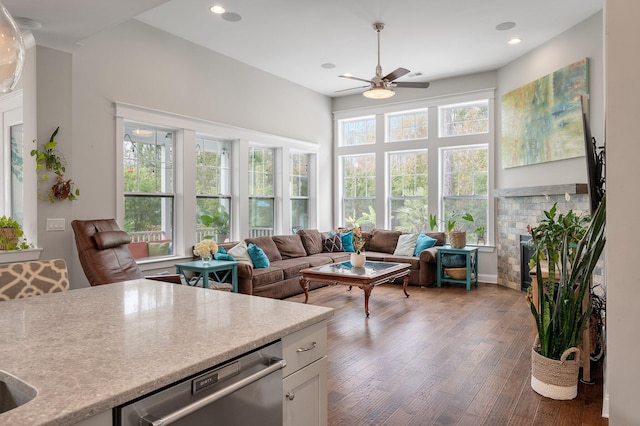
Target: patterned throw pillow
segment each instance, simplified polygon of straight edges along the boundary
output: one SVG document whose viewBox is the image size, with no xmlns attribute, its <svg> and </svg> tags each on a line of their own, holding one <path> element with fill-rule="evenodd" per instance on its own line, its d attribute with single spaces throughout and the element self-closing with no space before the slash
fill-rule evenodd
<svg viewBox="0 0 640 426">
<path fill-rule="evenodd" d="M 323 247 L 323 252 L 327 252 L 331 253 L 336 252 L 342 252 L 344 251 L 341 238 L 339 234 L 335 234 L 328 237 L 322 239 Z"/>
</svg>

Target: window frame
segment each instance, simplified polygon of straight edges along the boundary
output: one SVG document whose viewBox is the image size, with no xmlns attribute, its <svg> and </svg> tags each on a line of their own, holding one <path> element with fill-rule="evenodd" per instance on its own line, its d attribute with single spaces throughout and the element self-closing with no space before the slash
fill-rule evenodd
<svg viewBox="0 0 640 426">
<path fill-rule="evenodd" d="M 380 173 L 376 182 L 376 190 L 377 196 L 374 204 L 376 213 L 376 227 L 388 229 L 391 225 L 390 218 L 390 207 L 388 201 L 390 190 L 388 180 L 389 166 L 387 153 L 427 149 L 432 154 L 428 156 L 429 186 L 427 199 L 428 213 L 441 217 L 440 159 L 439 148 L 465 145 L 488 144 L 489 148 L 488 159 L 488 215 L 489 221 L 486 231 L 486 246 L 491 247 L 494 243 L 495 216 L 494 203 L 489 202 L 493 196 L 495 137 L 495 89 L 491 88 L 470 92 L 397 103 L 381 104 L 371 107 L 334 112 L 334 135 L 340 135 L 340 121 L 373 115 L 376 119 L 376 143 L 372 145 L 358 146 L 341 146 L 338 137 L 334 138 L 334 164 L 341 168 L 341 157 L 372 152 L 376 154 L 376 170 L 384 170 L 386 173 Z M 438 106 L 472 103 L 486 100 L 488 103 L 488 133 L 443 137 L 438 134 L 439 124 Z M 386 126 L 388 114 L 417 110 L 428 108 L 428 138 L 387 143 Z M 334 184 L 334 224 L 340 224 L 343 216 L 342 174 L 340 169 Z M 424 225 L 426 231 L 431 232 L 427 216 Z M 435 230 L 443 230 L 442 225 Z"/>
<path fill-rule="evenodd" d="M 194 212 L 196 207 L 195 170 L 191 165 L 195 156 L 195 136 L 201 134 L 232 141 L 231 153 L 232 181 L 232 198 L 231 209 L 233 213 L 230 240 L 235 241 L 245 238 L 249 235 L 248 224 L 248 175 L 246 166 L 250 144 L 274 148 L 276 152 L 276 168 L 286 161 L 288 151 L 308 152 L 312 157 L 310 184 L 310 197 L 317 195 L 317 155 L 320 149 L 319 144 L 256 131 L 144 107 L 115 101 L 115 139 L 120 142 L 123 134 L 125 121 L 132 121 L 145 124 L 177 129 L 175 137 L 175 189 L 176 193 L 174 219 L 174 255 L 168 258 L 147 260 L 137 262 L 143 271 L 151 271 L 161 268 L 172 268 L 175 261 L 192 259 L 192 248 L 196 238 L 196 221 Z M 116 151 L 115 218 L 119 224 L 123 224 L 124 212 L 123 152 L 122 143 L 115 143 Z M 283 190 L 280 177 L 276 175 L 276 212 L 278 219 L 276 223 L 276 232 L 281 233 L 283 229 L 290 229 L 283 222 L 280 212 L 288 207 L 289 197 L 288 190 Z M 317 203 L 311 202 L 310 227 L 317 226 Z M 284 182 L 288 182 L 288 176 L 283 176 Z M 283 168 L 284 174 L 288 175 L 287 169 Z"/>
<path fill-rule="evenodd" d="M 289 181 L 290 182 L 289 187 L 290 211 L 294 213 L 294 202 L 302 202 L 306 205 L 307 217 L 306 224 L 302 225 L 298 223 L 298 226 L 294 226 L 293 216 L 291 219 L 290 228 L 292 233 L 294 233 L 299 229 L 309 228 L 310 192 L 310 175 L 311 169 L 310 165 L 311 159 L 311 155 L 307 153 L 290 152 L 289 155 L 290 166 Z M 305 174 L 294 174 L 294 166 L 296 162 L 294 159 L 297 157 L 305 157 Z M 301 181 L 306 177 L 306 194 L 301 195 L 299 190 L 296 194 L 294 191 L 293 179 L 298 179 L 298 188 L 302 187 Z"/>
</svg>

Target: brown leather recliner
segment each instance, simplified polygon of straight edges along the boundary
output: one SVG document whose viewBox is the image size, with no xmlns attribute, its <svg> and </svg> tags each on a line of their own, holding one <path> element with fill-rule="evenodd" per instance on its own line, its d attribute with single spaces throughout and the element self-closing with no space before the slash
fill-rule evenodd
<svg viewBox="0 0 640 426">
<path fill-rule="evenodd" d="M 94 220 L 73 220 L 71 224 L 74 234 L 80 262 L 87 278 L 92 286 L 143 278 L 176 283 L 181 283 L 180 275 L 174 274 L 149 276 L 145 277 L 128 249 L 127 244 L 131 242 L 130 236 L 120 228 L 114 219 L 98 219 Z"/>
</svg>

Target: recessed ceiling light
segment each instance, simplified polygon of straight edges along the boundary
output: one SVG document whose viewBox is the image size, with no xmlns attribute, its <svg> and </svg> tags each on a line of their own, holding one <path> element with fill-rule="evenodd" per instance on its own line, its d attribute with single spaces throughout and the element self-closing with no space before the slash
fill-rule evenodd
<svg viewBox="0 0 640 426">
<path fill-rule="evenodd" d="M 321 67 L 325 69 L 331 69 L 335 68 L 336 65 L 332 63 L 325 63 L 321 64 Z"/>
<path fill-rule="evenodd" d="M 210 11 L 213 13 L 217 14 L 221 14 L 225 13 L 225 8 L 219 5 L 213 5 L 210 7 Z"/>
<path fill-rule="evenodd" d="M 516 37 L 509 40 L 508 39 L 508 44 L 513 45 L 515 45 L 520 43 L 523 41 L 519 38 Z"/>
<path fill-rule="evenodd" d="M 499 24 L 494 28 L 499 31 L 503 31 L 511 29 L 515 27 L 516 25 L 516 23 L 508 21 L 507 22 L 503 22 Z"/>
</svg>

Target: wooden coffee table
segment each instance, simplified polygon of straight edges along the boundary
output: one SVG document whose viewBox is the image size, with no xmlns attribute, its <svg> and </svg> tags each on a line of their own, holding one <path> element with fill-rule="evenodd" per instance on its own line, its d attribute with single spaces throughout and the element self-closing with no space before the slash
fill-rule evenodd
<svg viewBox="0 0 640 426">
<path fill-rule="evenodd" d="M 404 263 L 379 262 L 367 261 L 363 267 L 353 267 L 350 262 L 345 262 L 326 265 L 305 269 L 301 271 L 300 285 L 304 291 L 305 295 L 305 303 L 308 303 L 309 293 L 309 281 L 327 283 L 331 285 L 348 285 L 350 290 L 352 286 L 360 287 L 364 292 L 365 298 L 365 311 L 367 318 L 369 315 L 368 303 L 371 292 L 376 285 L 387 283 L 395 280 L 404 277 L 403 286 L 403 290 L 406 297 L 410 297 L 407 291 L 410 264 Z"/>
</svg>

